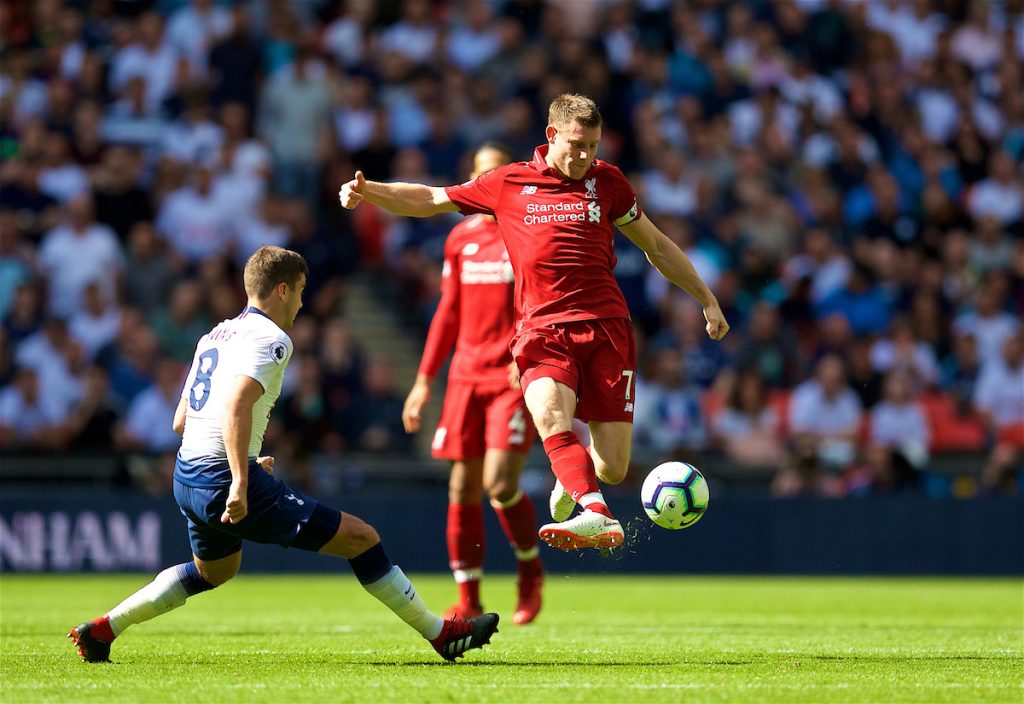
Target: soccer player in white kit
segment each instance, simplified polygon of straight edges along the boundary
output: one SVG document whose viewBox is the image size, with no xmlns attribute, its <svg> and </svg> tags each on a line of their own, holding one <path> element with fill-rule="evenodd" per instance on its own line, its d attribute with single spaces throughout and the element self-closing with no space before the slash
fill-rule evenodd
<svg viewBox="0 0 1024 704">
<path fill-rule="evenodd" d="M 175 415 L 173 428 L 183 436 L 174 471 L 174 496 L 188 525 L 194 560 L 164 570 L 150 583 L 100 617 L 73 628 L 69 634 L 84 662 L 109 661 L 110 645 L 128 627 L 182 606 L 188 597 L 224 584 L 240 570 L 243 539 L 345 557 L 364 588 L 425 637 L 440 655 L 451 662 L 471 649 L 483 647 L 497 629 L 498 615 L 491 613 L 468 619 L 444 620 L 430 612 L 404 573 L 386 556 L 376 530 L 356 517 L 323 504 L 272 477 L 273 457 L 258 457 L 271 410 L 280 394 L 283 376 L 293 350 L 288 333 L 301 306 L 308 270 L 305 260 L 293 251 L 266 245 L 252 254 L 243 271 L 248 304 L 239 317 L 223 321 L 200 339 Z"/>
</svg>

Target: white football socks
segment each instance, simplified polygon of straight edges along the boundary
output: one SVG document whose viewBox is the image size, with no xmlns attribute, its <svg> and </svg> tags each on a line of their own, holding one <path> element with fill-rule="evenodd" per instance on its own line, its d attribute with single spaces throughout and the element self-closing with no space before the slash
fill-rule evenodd
<svg viewBox="0 0 1024 704">
<path fill-rule="evenodd" d="M 182 566 L 178 565 L 164 570 L 157 575 L 154 580 L 124 600 L 106 614 L 109 620 L 109 624 L 115 636 L 119 636 L 127 627 L 159 616 L 183 605 L 189 595 L 182 577 Z"/>
<path fill-rule="evenodd" d="M 443 620 L 428 610 L 418 593 L 410 581 L 399 567 L 393 566 L 385 576 L 378 580 L 363 586 L 367 591 L 389 608 L 400 618 L 426 638 L 432 640 L 440 634 L 443 626 Z"/>
</svg>

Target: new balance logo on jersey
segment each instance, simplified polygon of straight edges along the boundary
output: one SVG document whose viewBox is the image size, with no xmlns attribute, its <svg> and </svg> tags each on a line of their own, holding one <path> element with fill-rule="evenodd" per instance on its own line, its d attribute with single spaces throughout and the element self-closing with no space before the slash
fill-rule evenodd
<svg viewBox="0 0 1024 704">
<path fill-rule="evenodd" d="M 601 206 L 596 202 L 590 202 L 588 205 L 588 218 L 590 222 L 599 223 L 601 219 Z"/>
<path fill-rule="evenodd" d="M 630 413 L 634 411 L 634 404 L 631 402 L 627 402 L 624 408 L 624 412 L 630 412 Z"/>
<path fill-rule="evenodd" d="M 532 195 L 537 193 L 538 186 L 534 185 L 524 185 L 519 195 Z"/>
<path fill-rule="evenodd" d="M 304 500 L 299 498 L 293 494 L 286 494 L 284 497 L 285 499 L 295 501 L 299 506 L 303 506 L 305 502 Z"/>
</svg>

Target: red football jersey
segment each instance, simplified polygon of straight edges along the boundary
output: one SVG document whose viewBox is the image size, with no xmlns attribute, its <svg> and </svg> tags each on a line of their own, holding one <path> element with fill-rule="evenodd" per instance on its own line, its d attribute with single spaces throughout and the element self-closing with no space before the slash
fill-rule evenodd
<svg viewBox="0 0 1024 704">
<path fill-rule="evenodd" d="M 596 158 L 582 180 L 570 180 L 548 166 L 544 159 L 548 148 L 546 144 L 537 148 L 532 161 L 505 165 L 461 185 L 446 188 L 447 195 L 463 214 L 490 213 L 495 215 L 515 273 L 515 299 L 519 330 L 560 322 L 629 316 L 624 298 L 613 275 L 616 260 L 613 243 L 615 225 L 625 225 L 641 216 L 635 192 L 618 168 Z"/>
<path fill-rule="evenodd" d="M 478 383 L 507 383 L 508 367 L 512 360 L 508 344 L 514 332 L 513 272 L 506 249 L 494 220 L 484 216 L 474 216 L 458 224 L 450 233 L 445 244 L 441 299 L 431 323 L 419 371 L 434 378 L 454 345 L 455 353 L 449 373 L 450 380 Z"/>
</svg>

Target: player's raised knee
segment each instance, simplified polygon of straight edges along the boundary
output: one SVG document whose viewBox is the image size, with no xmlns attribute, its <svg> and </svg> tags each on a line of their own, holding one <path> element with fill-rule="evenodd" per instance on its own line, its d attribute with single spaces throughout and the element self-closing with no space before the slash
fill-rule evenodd
<svg viewBox="0 0 1024 704">
<path fill-rule="evenodd" d="M 628 472 L 628 462 L 623 462 L 619 463 L 597 463 L 596 469 L 599 480 L 606 484 L 612 485 L 620 483 L 624 480 Z"/>
</svg>

